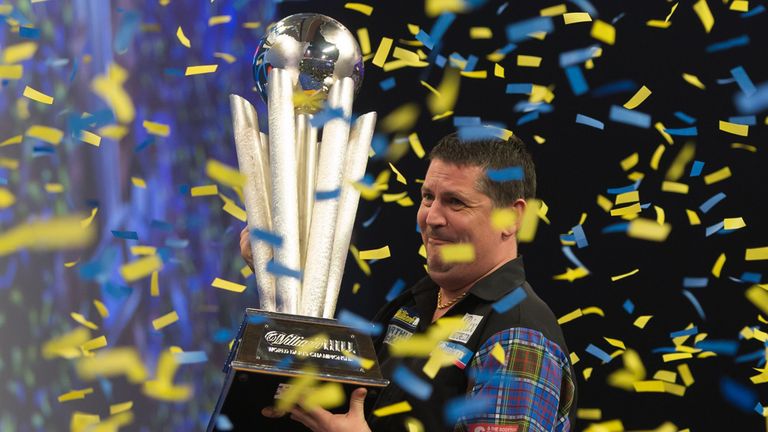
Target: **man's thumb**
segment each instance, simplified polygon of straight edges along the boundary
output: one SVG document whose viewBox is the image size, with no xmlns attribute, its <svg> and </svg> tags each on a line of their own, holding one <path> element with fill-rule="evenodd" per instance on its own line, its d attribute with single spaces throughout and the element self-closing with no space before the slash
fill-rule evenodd
<svg viewBox="0 0 768 432">
<path fill-rule="evenodd" d="M 350 397 L 350 403 L 349 414 L 355 416 L 364 417 L 364 404 L 365 398 L 367 394 L 367 390 L 361 387 L 354 390 Z"/>
</svg>

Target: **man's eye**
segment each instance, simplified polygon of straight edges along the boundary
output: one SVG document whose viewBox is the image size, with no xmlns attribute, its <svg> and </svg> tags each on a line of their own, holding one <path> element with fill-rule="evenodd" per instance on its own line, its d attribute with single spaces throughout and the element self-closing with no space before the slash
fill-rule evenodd
<svg viewBox="0 0 768 432">
<path fill-rule="evenodd" d="M 429 201 L 430 201 L 434 199 L 433 195 L 432 195 L 428 193 L 423 193 L 422 196 L 422 200 Z"/>
<path fill-rule="evenodd" d="M 455 198 L 451 198 L 449 202 L 451 206 L 464 206 L 464 203 L 460 200 Z"/>
</svg>

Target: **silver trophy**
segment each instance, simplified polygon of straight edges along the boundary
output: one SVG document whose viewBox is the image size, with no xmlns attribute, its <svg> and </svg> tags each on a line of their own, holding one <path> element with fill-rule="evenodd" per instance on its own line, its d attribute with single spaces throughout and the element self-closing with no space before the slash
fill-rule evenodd
<svg viewBox="0 0 768 432">
<path fill-rule="evenodd" d="M 364 175 L 376 118 L 375 111 L 360 116 L 350 128 L 353 99 L 363 79 L 363 62 L 360 47 L 351 33 L 338 21 L 323 15 L 304 13 L 290 16 L 274 24 L 268 31 L 256 50 L 253 66 L 256 88 L 268 105 L 269 137 L 260 133 L 254 107 L 243 97 L 231 94 L 230 99 L 239 166 L 247 181 L 243 189 L 249 227 L 277 234 L 283 241 L 279 245 L 262 241 L 251 241 L 261 310 L 328 318 L 333 317 L 360 193 L 351 185 Z M 319 113 L 331 119 L 323 124 L 320 141 L 313 119 Z"/>
<path fill-rule="evenodd" d="M 208 426 L 208 432 L 218 431 L 219 417 L 224 415 L 236 430 L 305 431 L 303 426 L 286 418 L 270 419 L 259 414 L 262 408 L 274 405 L 293 378 L 311 375 L 314 379 L 328 383 L 344 383 L 347 394 L 357 386 L 384 387 L 389 382 L 382 377 L 370 333 L 341 325 L 333 318 L 360 194 L 352 185 L 364 176 L 376 119 L 375 111 L 362 115 L 349 127 L 354 96 L 362 81 L 363 63 L 360 48 L 351 33 L 334 19 L 319 14 L 296 14 L 279 21 L 269 29 L 256 50 L 253 67 L 258 91 L 267 103 L 269 137 L 259 131 L 256 109 L 245 99 L 234 94 L 230 98 L 239 167 L 246 180 L 243 191 L 249 227 L 269 234 L 271 241 L 251 240 L 254 268 L 260 300 L 260 309 L 247 309 L 225 365 L 226 377 L 222 391 Z M 373 360 L 370 366 L 362 367 L 361 358 Z M 310 353 L 301 348 L 308 345 L 315 347 Z M 320 334 L 323 342 L 313 342 Z"/>
</svg>

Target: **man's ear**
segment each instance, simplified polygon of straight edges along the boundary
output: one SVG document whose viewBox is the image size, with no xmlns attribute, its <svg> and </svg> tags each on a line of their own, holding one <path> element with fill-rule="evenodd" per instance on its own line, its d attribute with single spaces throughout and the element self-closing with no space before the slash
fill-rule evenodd
<svg viewBox="0 0 768 432">
<path fill-rule="evenodd" d="M 518 231 L 525 211 L 527 207 L 527 202 L 523 199 L 518 199 L 506 207 L 507 208 L 513 211 L 516 216 L 515 223 L 507 227 L 502 230 L 502 234 L 503 238 L 507 238 L 515 235 Z"/>
</svg>

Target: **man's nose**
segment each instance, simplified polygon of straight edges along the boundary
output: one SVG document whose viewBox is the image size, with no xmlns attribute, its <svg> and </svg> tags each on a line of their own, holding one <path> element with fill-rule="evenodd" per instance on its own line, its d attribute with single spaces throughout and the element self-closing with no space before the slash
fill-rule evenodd
<svg viewBox="0 0 768 432">
<path fill-rule="evenodd" d="M 427 225 L 432 226 L 444 226 L 446 223 L 446 219 L 444 213 L 444 208 L 436 201 L 434 201 L 427 211 L 426 220 Z"/>
</svg>

